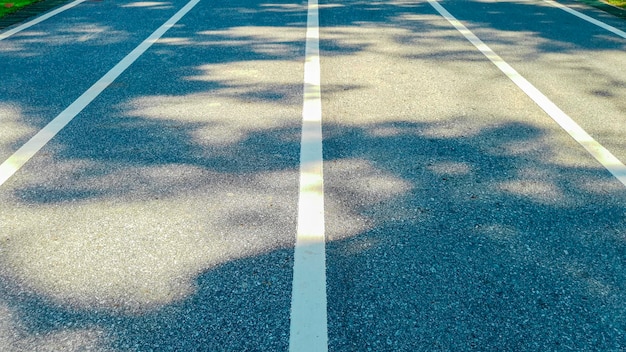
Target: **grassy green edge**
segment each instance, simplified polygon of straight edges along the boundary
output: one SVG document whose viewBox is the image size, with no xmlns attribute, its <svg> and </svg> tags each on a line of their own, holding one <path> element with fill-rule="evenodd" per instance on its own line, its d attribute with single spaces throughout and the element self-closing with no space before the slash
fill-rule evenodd
<svg viewBox="0 0 626 352">
<path fill-rule="evenodd" d="M 626 8 L 626 0 L 607 0 L 608 3 L 612 5 L 617 6 L 621 8 Z"/>
<path fill-rule="evenodd" d="M 0 30 L 1 30 L 10 26 L 25 22 L 29 19 L 36 16 L 67 3 L 72 0 L 0 0 Z M 5 7 L 6 2 L 7 3 L 15 4 L 9 8 Z"/>
<path fill-rule="evenodd" d="M 626 15 L 626 0 L 606 0 L 606 2 L 598 0 L 576 0 L 580 2 L 585 3 L 594 7 L 599 8 L 610 13 L 617 12 L 619 17 Z M 17 11 L 22 8 L 30 5 L 45 0 L 0 0 L 0 18 Z M 6 7 L 5 4 L 13 4 L 13 7 Z M 613 8 L 615 7 L 620 7 L 617 9 Z"/>
<path fill-rule="evenodd" d="M 37 2 L 41 1 L 43 0 L 8 0 L 6 1 L 2 0 L 0 3 L 0 18 L 12 13 L 16 12 L 25 7 Z M 6 6 L 10 4 L 10 7 Z"/>
<path fill-rule="evenodd" d="M 608 0 L 606 2 L 599 0 L 575 0 L 578 2 L 583 3 L 623 19 L 626 19 L 626 1 L 622 0 Z"/>
<path fill-rule="evenodd" d="M 62 3 L 70 0 L 0 0 L 0 30 L 13 24 L 21 22 L 29 17 L 34 16 L 41 12 L 44 12 Z M 575 0 L 575 1 L 586 4 L 611 14 L 622 19 L 626 19 L 626 0 Z M 10 8 L 4 5 L 8 3 L 13 4 Z M 45 4 L 40 6 L 37 3 Z M 46 6 L 47 3 L 51 6 Z"/>
</svg>

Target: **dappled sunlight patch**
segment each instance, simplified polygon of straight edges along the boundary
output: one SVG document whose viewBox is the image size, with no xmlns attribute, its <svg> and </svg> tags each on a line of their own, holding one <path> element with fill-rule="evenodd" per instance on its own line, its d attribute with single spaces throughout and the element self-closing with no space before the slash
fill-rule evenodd
<svg viewBox="0 0 626 352">
<path fill-rule="evenodd" d="M 320 4 L 318 5 L 319 9 L 340 8 L 346 7 L 346 5 L 338 3 L 326 3 L 324 4 Z"/>
<path fill-rule="evenodd" d="M 261 99 L 249 100 L 244 104 L 236 96 L 242 93 L 233 87 L 216 91 L 212 94 L 201 93 L 182 96 L 153 96 L 137 98 L 125 106 L 125 114 L 129 116 L 170 121 L 181 125 L 188 129 L 192 141 L 199 146 L 219 146 L 235 144 L 246 138 L 252 133 L 280 127 L 293 120 L 294 116 L 298 116 L 297 105 L 286 113 L 283 105 L 281 111 L 273 111 L 266 106 L 280 103 L 279 101 L 265 100 Z M 281 87 L 282 92 L 268 92 L 268 94 L 289 94 L 290 87 Z M 250 110 L 257 111 L 256 118 L 248 118 L 245 112 Z M 250 95 L 258 91 L 258 87 L 249 87 Z M 242 111 L 241 117 L 233 117 L 233 111 Z"/>
<path fill-rule="evenodd" d="M 192 94 L 183 97 L 177 96 L 147 96 L 136 98 L 123 106 L 127 116 L 147 118 L 163 120 L 174 120 L 182 123 L 197 122 L 210 123 L 213 110 L 222 106 L 222 104 L 206 94 Z M 219 119 L 219 117 L 214 118 Z"/>
<path fill-rule="evenodd" d="M 286 60 L 282 61 L 278 60 L 274 60 L 270 62 L 258 61 L 243 61 L 234 63 L 222 64 L 207 64 L 196 67 L 199 74 L 194 76 L 188 76 L 184 78 L 191 81 L 221 82 L 225 86 L 218 91 L 233 87 L 242 88 L 255 86 L 258 90 L 259 87 L 255 84 L 301 84 L 291 75 L 281 75 L 277 76 L 271 73 L 278 71 L 298 72 L 302 72 L 302 64 L 299 62 Z M 263 47 L 282 44 L 260 43 Z"/>
<path fill-rule="evenodd" d="M 470 174 L 472 172 L 472 168 L 470 164 L 463 162 L 454 162 L 450 161 L 448 162 L 438 162 L 428 166 L 429 170 L 439 175 L 453 175 L 457 176 Z"/>
<path fill-rule="evenodd" d="M 385 138 L 402 136 L 408 133 L 413 132 L 418 132 L 417 128 L 412 128 L 410 129 L 405 126 L 379 125 L 375 124 L 367 128 L 365 132 L 370 136 L 374 138 Z"/>
<path fill-rule="evenodd" d="M 591 269 L 573 260 L 571 260 L 561 264 L 561 267 L 565 272 L 568 275 L 574 280 L 583 282 L 589 294 L 595 297 L 606 297 L 612 294 L 614 290 L 612 286 L 604 282 L 589 270 Z"/>
<path fill-rule="evenodd" d="M 595 179 L 591 180 L 583 179 L 578 180 L 577 185 L 578 188 L 587 192 L 593 193 L 593 194 L 605 196 L 612 193 L 624 192 L 624 185 L 619 182 L 618 180 L 607 173 L 607 177 L 603 179 Z M 594 172 L 597 170 L 593 170 Z"/>
<path fill-rule="evenodd" d="M 254 176 L 254 182 L 262 189 L 271 189 L 269 188 L 286 190 L 293 187 L 293 181 L 298 179 L 299 174 L 295 171 L 283 171 L 267 172 Z M 294 192 L 293 196 L 296 197 L 297 196 Z"/>
<path fill-rule="evenodd" d="M 327 221 L 336 225 L 327 228 L 327 238 L 332 241 L 340 240 L 355 236 L 369 229 L 372 225 L 368 217 L 363 215 L 363 212 L 367 213 L 372 208 L 411 191 L 413 187 L 411 183 L 397 177 L 386 171 L 378 169 L 375 165 L 366 160 L 356 159 L 343 159 L 325 162 L 325 173 L 335 182 L 326 186 L 325 195 L 325 210 Z"/>
<path fill-rule="evenodd" d="M 108 352 L 115 351 L 108 346 L 106 333 L 100 329 L 67 329 L 46 333 L 41 336 L 32 337 L 27 337 L 15 344 L 24 350 L 37 351 L 85 351 Z"/>
<path fill-rule="evenodd" d="M 560 204 L 562 207 L 569 199 L 565 191 L 555 183 L 560 179 L 554 173 L 544 169 L 533 167 L 528 167 L 517 170 L 515 179 L 497 183 L 497 189 L 519 196 L 529 198 L 534 201 L 540 202 L 546 204 Z"/>
<path fill-rule="evenodd" d="M 302 72 L 301 63 L 286 61 L 264 62 L 260 61 L 247 61 L 238 63 L 205 65 L 196 67 L 197 75 L 184 77 L 190 81 L 204 81 L 216 86 L 209 91 L 178 96 L 158 95 L 138 97 L 118 107 L 125 117 L 163 120 L 182 126 L 190 136 L 192 141 L 199 146 L 217 146 L 234 145 L 247 138 L 250 134 L 279 128 L 298 120 L 301 114 L 302 95 L 302 85 L 298 79 L 300 75 L 286 75 L 274 76 L 271 72 L 281 71 Z M 128 123 L 134 123 L 131 118 Z"/>
<path fill-rule="evenodd" d="M 371 223 L 367 218 L 363 217 L 358 214 L 346 204 L 336 197 L 332 196 L 326 191 L 324 200 L 325 222 L 330 223 L 338 224 L 339 226 L 326 227 L 326 232 L 325 234 L 327 242 L 334 241 L 339 241 L 356 236 L 371 228 Z"/>
<path fill-rule="evenodd" d="M 18 141 L 36 133 L 36 129 L 28 125 L 23 122 L 24 118 L 22 109 L 12 104 L 0 103 L 0 124 L 2 127 L 2 133 L 0 133 L 0 151 L 13 152 L 8 149 Z"/>
<path fill-rule="evenodd" d="M 42 31 L 30 30 L 24 30 L 15 35 L 15 37 L 39 37 L 47 35 L 47 32 Z"/>
<path fill-rule="evenodd" d="M 515 180 L 513 181 L 508 181 L 499 183 L 497 188 L 503 191 L 519 196 L 532 199 L 534 201 L 550 204 L 556 204 L 564 200 L 563 192 L 553 183 L 549 181 L 533 180 Z"/>
<path fill-rule="evenodd" d="M 259 7 L 266 9 L 267 11 L 276 12 L 294 12 L 305 11 L 307 10 L 307 6 L 300 4 L 273 3 L 264 3 L 259 5 Z"/>
<path fill-rule="evenodd" d="M 122 5 L 121 6 L 121 7 L 126 8 L 141 8 L 162 9 L 168 9 L 173 8 L 173 6 L 171 2 L 166 2 L 146 1 L 140 1 L 136 2 L 133 2 Z"/>
<path fill-rule="evenodd" d="M 107 33 L 113 29 L 107 26 L 103 26 L 92 24 L 83 24 L 83 25 L 71 28 L 66 31 L 69 33 L 74 33 L 80 35 L 76 39 L 77 42 L 84 42 L 90 40 L 98 39 L 98 37 L 102 37 L 109 34 Z"/>
<path fill-rule="evenodd" d="M 424 21 L 441 22 L 441 17 L 433 14 L 422 14 L 406 13 L 402 13 L 392 18 L 391 20 L 395 22 L 400 21 L 400 22 L 405 21 L 413 21 L 422 22 Z"/>
<path fill-rule="evenodd" d="M 296 171 L 260 173 L 240 184 L 236 178 L 221 176 L 230 181 L 230 185 L 217 181 L 220 174 L 205 174 L 180 166 L 163 167 L 126 171 L 144 179 L 133 183 L 148 189 L 121 190 L 112 186 L 110 190 L 118 194 L 79 201 L 32 206 L 11 204 L 0 211 L 0 221 L 3 225 L 0 240 L 0 263 L 8 276 L 20 286 L 60 304 L 80 309 L 95 309 L 127 314 L 139 314 L 185 299 L 196 292 L 195 280 L 202 272 L 229 262 L 293 246 L 295 226 L 295 198 L 290 189 L 297 178 Z M 125 179 L 123 175 L 113 173 L 111 180 Z M 85 187 L 92 182 L 81 180 Z M 291 184 L 285 184 L 285 179 L 291 180 Z"/>
<path fill-rule="evenodd" d="M 48 45 L 63 45 L 72 44 L 78 42 L 89 42 L 93 45 L 108 45 L 123 42 L 129 38 L 130 34 L 125 31 L 118 30 L 106 25 L 85 22 L 75 24 L 62 30 L 57 33 L 49 33 L 45 36 L 28 39 L 27 42 L 32 43 L 44 43 Z"/>
<path fill-rule="evenodd" d="M 5 346 L 5 349 L 16 345 L 16 335 L 22 332 L 18 324 L 18 320 L 17 315 L 13 309 L 6 304 L 0 302 L 0 346 Z"/>
<path fill-rule="evenodd" d="M 282 55 L 291 51 L 293 47 L 287 43 L 259 43 L 253 47 L 254 52 L 258 54 L 266 55 L 271 56 L 277 56 Z"/>
<path fill-rule="evenodd" d="M 182 232 L 178 222 L 164 224 L 162 219 L 167 219 L 167 211 L 141 215 L 143 208 L 140 204 L 129 204 L 121 205 L 104 204 L 71 209 L 67 207 L 41 208 L 30 214 L 34 221 L 48 222 L 48 230 L 44 233 L 37 233 L 37 223 L 12 224 L 12 238 L 3 245 L 2 264 L 25 286 L 60 303 L 86 308 L 102 308 L 128 310 L 141 310 L 180 299 L 193 291 L 192 275 L 196 273 L 192 265 L 203 253 L 197 251 L 211 249 L 202 234 L 195 232 Z M 72 228 L 63 228 L 63 221 L 72 222 Z"/>
<path fill-rule="evenodd" d="M 595 160 L 589 156 L 588 152 L 577 143 L 567 134 L 553 125 L 554 126 L 545 126 L 538 129 L 536 137 L 530 141 L 527 139 L 521 138 L 500 143 L 496 153 L 527 160 L 534 159 L 546 164 L 568 169 L 602 169 L 601 165 Z"/>
<path fill-rule="evenodd" d="M 591 292 L 598 296 L 605 297 L 611 294 L 612 291 L 610 286 L 607 285 L 603 283 L 599 280 L 594 278 L 589 278 L 585 281 L 587 281 L 587 286 L 590 291 Z"/>
<path fill-rule="evenodd" d="M 346 5 L 337 3 L 327 3 L 325 4 L 320 4 L 318 5 L 319 9 L 340 8 L 346 7 Z"/>
<path fill-rule="evenodd" d="M 3 351 L 92 351 L 97 352 L 114 351 L 108 347 L 106 332 L 100 328 L 66 328 L 62 330 L 42 332 L 32 330 L 32 326 L 38 322 L 32 321 L 26 321 L 23 319 L 29 319 L 27 315 L 18 314 L 16 310 L 5 303 L 0 302 L 0 345 Z M 31 329 L 27 328 L 27 325 L 31 325 Z"/>
<path fill-rule="evenodd" d="M 175 46 L 187 46 L 192 44 L 191 38 L 187 37 L 161 37 L 155 42 L 158 44 L 170 45 Z"/>
<path fill-rule="evenodd" d="M 360 236 L 344 243 L 343 253 L 348 256 L 362 255 L 367 252 L 376 249 L 380 245 L 382 241 L 377 238 L 368 237 L 364 236 Z"/>
<path fill-rule="evenodd" d="M 525 160 L 536 160 L 540 162 L 558 167 L 570 169 L 586 169 L 591 170 L 602 168 L 587 152 L 568 135 L 559 130 L 555 129 L 553 125 L 535 130 L 535 138 L 530 139 L 521 137 L 503 142 L 499 143 L 493 151 L 493 154 L 504 155 Z M 528 177 L 532 177 L 533 171 L 528 173 Z"/>
<path fill-rule="evenodd" d="M 492 224 L 476 226 L 474 230 L 475 232 L 492 240 L 503 242 L 510 242 L 516 240 L 519 234 L 517 229 L 514 227 L 502 224 Z"/>
<path fill-rule="evenodd" d="M 465 119 L 457 118 L 459 119 L 452 119 L 449 121 L 435 123 L 428 125 L 419 133 L 424 137 L 441 139 L 464 138 L 474 137 L 480 134 L 482 130 L 476 127 L 476 122 L 471 122 Z"/>
<path fill-rule="evenodd" d="M 28 51 L 25 49 L 26 47 L 23 42 L 15 40 L 10 41 L 3 41 L 0 50 L 0 54 L 13 56 L 21 58 L 33 57 L 39 54 L 34 51 Z"/>
<path fill-rule="evenodd" d="M 203 31 L 196 33 L 201 36 L 193 45 L 217 47 L 239 47 L 243 46 L 252 53 L 265 54 L 263 48 L 267 48 L 268 45 L 273 45 L 282 50 L 272 50 L 273 57 L 284 57 L 293 59 L 295 54 L 297 58 L 301 58 L 304 53 L 301 52 L 301 38 L 303 31 L 303 27 L 274 27 L 252 26 L 244 26 L 240 27 L 231 27 L 227 29 Z"/>
<path fill-rule="evenodd" d="M 327 162 L 325 163 L 327 168 L 340 180 L 339 184 L 334 183 L 332 189 L 339 188 L 352 194 L 361 199 L 365 200 L 369 203 L 374 203 L 383 201 L 403 194 L 410 191 L 413 188 L 412 183 L 397 177 L 390 173 L 377 168 L 369 160 L 355 159 L 343 159 Z"/>
<path fill-rule="evenodd" d="M 538 153 L 543 152 L 545 155 L 545 150 L 548 144 L 549 140 L 543 141 L 536 139 L 530 144 L 528 140 L 522 139 L 518 140 L 501 143 L 499 146 L 502 150 L 504 155 L 515 156 L 523 156 L 528 155 L 531 153 Z"/>
<path fill-rule="evenodd" d="M 79 43 L 88 43 L 89 45 L 102 46 L 123 42 L 129 38 L 130 34 L 125 31 L 117 30 L 109 26 L 96 23 L 83 22 L 85 23 L 78 23 L 55 32 L 27 31 L 21 32 L 15 36 L 14 40 L 4 41 L 0 49 L 0 53 L 8 54 L 12 56 L 21 57 L 30 57 L 39 56 L 47 52 L 48 48 L 59 46 L 67 46 Z M 37 52 L 26 48 L 34 45 L 40 49 Z"/>
<path fill-rule="evenodd" d="M 369 33 L 373 30 L 359 27 L 345 26 L 335 26 L 323 29 L 324 33 L 322 40 L 324 46 L 339 47 L 348 52 L 353 51 L 358 52 L 360 51 L 374 48 L 376 44 L 369 36 L 374 35 L 374 33 Z M 332 56 L 334 52 L 330 51 L 324 55 L 327 56 Z M 385 34 L 379 31 L 375 34 L 378 36 Z M 376 69 L 376 67 L 370 67 L 370 69 Z M 405 31 L 399 30 L 400 34 Z"/>
</svg>

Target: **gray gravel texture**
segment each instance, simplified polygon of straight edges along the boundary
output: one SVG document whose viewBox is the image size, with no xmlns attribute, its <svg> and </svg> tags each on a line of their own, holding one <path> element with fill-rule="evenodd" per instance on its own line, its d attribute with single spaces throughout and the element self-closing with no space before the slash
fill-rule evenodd
<svg viewBox="0 0 626 352">
<path fill-rule="evenodd" d="M 0 68 L 0 76 L 2 80 L 0 87 L 0 114 L 2 124 L 7 127 L 0 138 L 0 156 L 3 161 L 14 151 L 70 104 L 165 21 L 176 12 L 174 5 L 166 9 L 156 10 L 138 7 L 123 7 L 130 2 L 117 3 L 104 1 L 102 2 L 86 2 L 68 11 L 56 15 L 53 19 L 28 29 L 0 42 L 0 58 L 4 64 Z M 135 20 L 141 16 L 143 21 Z"/>
<path fill-rule="evenodd" d="M 266 351 L 287 349 L 293 251 L 295 234 L 306 7 L 286 2 L 201 2 L 154 45 L 24 167 L 0 189 L 0 351 Z M 2 151 L 3 158 L 52 118 L 178 10 L 185 2 L 103 2 L 89 2 L 0 43 L 0 51 L 11 65 L 3 65 L 0 107 L 12 113 L 1 115 L 14 135 L 7 136 Z"/>
<path fill-rule="evenodd" d="M 330 351 L 623 351 L 626 347 L 626 190 L 424 1 L 369 2 L 350 0 L 320 3 L 329 329 Z M 202 1 L 0 189 L 0 351 L 274 351 L 287 350 L 291 282 L 296 213 L 306 2 Z M 2 161 L 185 4 L 176 2 L 90 1 L 0 43 L 0 157 Z M 623 66 L 625 41 L 539 1 L 446 1 L 441 3 L 623 161 L 626 76 Z M 625 21 L 575 6 L 624 30 Z"/>
<path fill-rule="evenodd" d="M 343 1 L 340 7 L 324 1 L 321 5 L 322 87 L 324 111 L 326 199 L 344 214 L 339 221 L 328 220 L 328 274 L 330 351 L 622 351 L 626 346 L 626 260 L 625 189 L 436 12 L 428 3 Z M 443 5 L 559 104 L 624 161 L 623 137 L 626 114 L 624 103 L 624 42 L 541 2 L 475 1 L 444 1 Z"/>
</svg>

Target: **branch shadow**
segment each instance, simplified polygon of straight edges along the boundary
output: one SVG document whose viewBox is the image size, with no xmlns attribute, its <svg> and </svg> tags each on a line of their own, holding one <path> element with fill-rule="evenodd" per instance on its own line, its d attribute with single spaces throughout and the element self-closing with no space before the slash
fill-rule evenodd
<svg viewBox="0 0 626 352">
<path fill-rule="evenodd" d="M 326 202 L 341 214 L 327 213 L 329 237 L 327 248 L 330 347 L 336 350 L 360 350 L 368 348 L 385 351 L 433 350 L 532 350 L 539 349 L 618 350 L 622 347 L 626 307 L 624 198 L 626 190 L 593 186 L 617 183 L 604 170 L 567 167 L 542 162 L 528 155 L 510 155 L 507 145 L 541 139 L 542 131 L 524 123 L 495 126 L 470 137 L 438 138 L 423 135 L 432 125 L 406 122 L 379 124 L 365 128 L 336 125 L 326 126 Z M 101 307 L 86 309 L 49 300 L 43 296 L 3 286 L 3 305 L 10 307 L 26 338 L 16 344 L 32 347 L 63 331 L 77 334 L 66 338 L 79 346 L 117 350 L 274 350 L 286 348 L 290 296 L 292 251 L 288 246 L 202 269 L 193 280 L 193 291 L 179 300 L 132 313 Z M 354 219 L 367 219 L 367 228 L 342 238 L 343 231 Z M 252 140 L 271 140 L 285 132 L 270 130 L 248 138 Z M 403 183 L 405 189 L 391 187 L 380 180 Z M 246 221 L 249 217 L 236 218 L 236 211 L 230 214 L 232 222 Z M 364 178 L 369 188 L 351 187 Z M 390 174 L 378 181 L 371 172 Z M 265 221 L 275 221 L 271 214 L 264 214 Z"/>
<path fill-rule="evenodd" d="M 605 170 L 561 166 L 539 161 L 549 158 L 550 150 L 543 150 L 545 158 L 511 154 L 508 150 L 511 143 L 535 144 L 542 136 L 542 131 L 526 124 L 509 124 L 482 130 L 477 136 L 448 138 L 426 138 L 423 133 L 431 126 L 411 123 L 392 123 L 360 130 L 334 125 L 327 129 L 325 160 L 338 160 L 326 174 L 327 197 L 339 199 L 359 217 L 378 219 L 370 228 L 356 236 L 328 243 L 328 287 L 330 345 L 337 350 L 423 351 L 488 350 L 526 351 L 539 349 L 616 350 L 623 348 L 626 307 L 624 277 L 626 237 L 624 192 Z M 411 183 L 411 190 L 373 204 L 368 202 L 372 188 L 354 192 L 347 183 L 341 160 L 368 160 L 375 169 L 392 171 L 396 177 Z M 371 137 L 378 128 L 391 133 L 386 137 Z M 342 224 L 331 218 L 327 228 L 341 228 Z"/>
<path fill-rule="evenodd" d="M 285 350 L 287 345 L 300 126 L 298 110 L 302 100 L 301 83 L 267 75 L 261 70 L 274 61 L 297 78 L 304 51 L 301 32 L 305 18 L 304 3 L 275 2 L 266 4 L 235 1 L 203 4 L 131 67 L 134 74 L 122 77 L 74 123 L 58 135 L 38 164 L 53 161 L 49 174 L 14 183 L 3 211 L 4 230 L 2 260 L 5 270 L 42 270 L 40 286 L 6 275 L 0 280 L 1 308 L 7 318 L 0 321 L 0 343 L 14 349 L 175 350 Z M 623 347 L 626 319 L 624 190 L 602 169 L 556 165 L 543 156 L 510 152 L 509 145 L 539 141 L 544 133 L 529 124 L 507 124 L 452 138 L 435 137 L 424 132 L 440 126 L 432 123 L 400 122 L 356 126 L 325 124 L 325 151 L 329 236 L 328 299 L 331 349 L 395 351 L 436 350 L 618 350 Z M 53 247 L 59 236 L 54 229 L 80 232 L 48 255 L 71 252 L 76 239 L 107 254 L 98 245 L 99 234 L 67 228 L 39 209 L 72 219 L 84 216 L 80 209 L 102 203 L 105 209 L 96 208 L 87 215 L 114 223 L 124 216 L 105 212 L 119 202 L 133 205 L 118 211 L 157 219 L 168 214 L 146 204 L 157 199 L 185 208 L 222 211 L 222 217 L 180 220 L 163 235 L 136 235 L 148 226 L 142 222 L 120 235 L 125 241 L 141 239 L 147 255 L 123 247 L 118 251 L 141 262 L 140 269 L 163 270 L 150 265 L 163 262 L 174 267 L 156 278 L 135 273 L 148 282 L 140 287 L 117 286 L 114 291 L 154 289 L 150 284 L 170 280 L 174 293 L 151 304 L 126 307 L 108 296 L 85 303 L 61 299 L 55 279 L 73 280 L 63 275 L 44 281 L 54 269 L 27 263 L 59 263 L 36 255 L 34 243 L 24 242 L 32 228 L 18 223 L 23 212 L 52 225 L 43 245 Z M 405 18 L 409 15 L 434 15 L 427 3 L 347 1 L 335 6 L 321 21 L 335 33 L 370 25 L 399 26 L 414 34 L 437 29 Z M 348 55 L 373 48 L 339 38 L 321 41 L 329 55 Z M 228 248 L 223 258 L 193 261 L 216 243 L 229 243 L 230 237 L 246 238 L 241 247 Z M 115 282 L 115 273 L 96 261 L 94 276 Z M 366 88 L 356 85 L 324 87 L 326 93 Z M 257 32 L 260 25 L 283 29 L 269 38 Z M 155 255 L 148 250 L 159 246 L 179 248 L 178 252 Z M 238 192 L 247 193 L 253 205 L 227 199 Z M 33 103 L 13 103 L 44 111 L 49 99 Z M 203 234 L 222 229 L 207 241 L 189 237 L 194 232 Z M 180 199 L 192 195 L 207 203 L 189 203 Z M 27 122 L 37 126 L 48 118 L 43 115 Z M 277 110 L 263 116 L 261 111 L 269 106 Z M 179 103 L 194 107 L 180 113 Z M 67 276 L 80 271 L 72 264 Z M 264 245 L 247 249 L 257 239 Z M 358 20 L 344 20 L 356 12 Z M 51 291 L 32 289 L 49 285 Z M 274 192 L 279 201 L 266 199 Z M 408 36 L 397 39 L 409 45 Z M 190 262 L 173 263 L 191 256 Z"/>
</svg>

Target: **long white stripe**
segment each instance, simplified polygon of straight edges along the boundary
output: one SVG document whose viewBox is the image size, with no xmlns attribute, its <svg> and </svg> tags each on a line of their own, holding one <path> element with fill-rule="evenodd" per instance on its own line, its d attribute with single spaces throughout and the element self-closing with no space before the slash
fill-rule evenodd
<svg viewBox="0 0 626 352">
<path fill-rule="evenodd" d="M 321 111 L 318 4 L 316 0 L 309 0 L 306 39 L 306 53 L 304 71 L 304 93 L 300 164 L 300 186 L 297 233 L 294 258 L 289 350 L 293 352 L 328 351 L 327 324 L 326 277 L 324 210 L 323 170 Z"/>
<path fill-rule="evenodd" d="M 192 0 L 161 26 L 86 91 L 77 99 L 12 155 L 4 162 L 0 166 L 0 186 L 3 184 L 74 118 L 78 114 L 98 96 L 118 77 L 170 28 L 174 25 L 201 0 Z"/>
<path fill-rule="evenodd" d="M 32 20 L 18 26 L 0 34 L 0 41 L 30 27 L 46 20 L 77 5 L 85 1 L 86 0 L 76 0 L 59 8 L 49 12 Z"/>
<path fill-rule="evenodd" d="M 593 24 L 613 33 L 625 39 L 626 39 L 626 32 L 623 31 L 607 24 L 591 17 L 573 9 L 561 4 L 551 0 L 543 0 L 547 3 L 562 10 Z"/>
<path fill-rule="evenodd" d="M 522 90 L 555 121 L 623 184 L 626 186 L 626 166 L 609 151 L 595 140 L 572 119 L 549 99 L 485 44 L 465 26 L 453 16 L 435 0 L 428 0 L 429 3 L 451 24 L 460 32 L 479 50 Z"/>
</svg>

